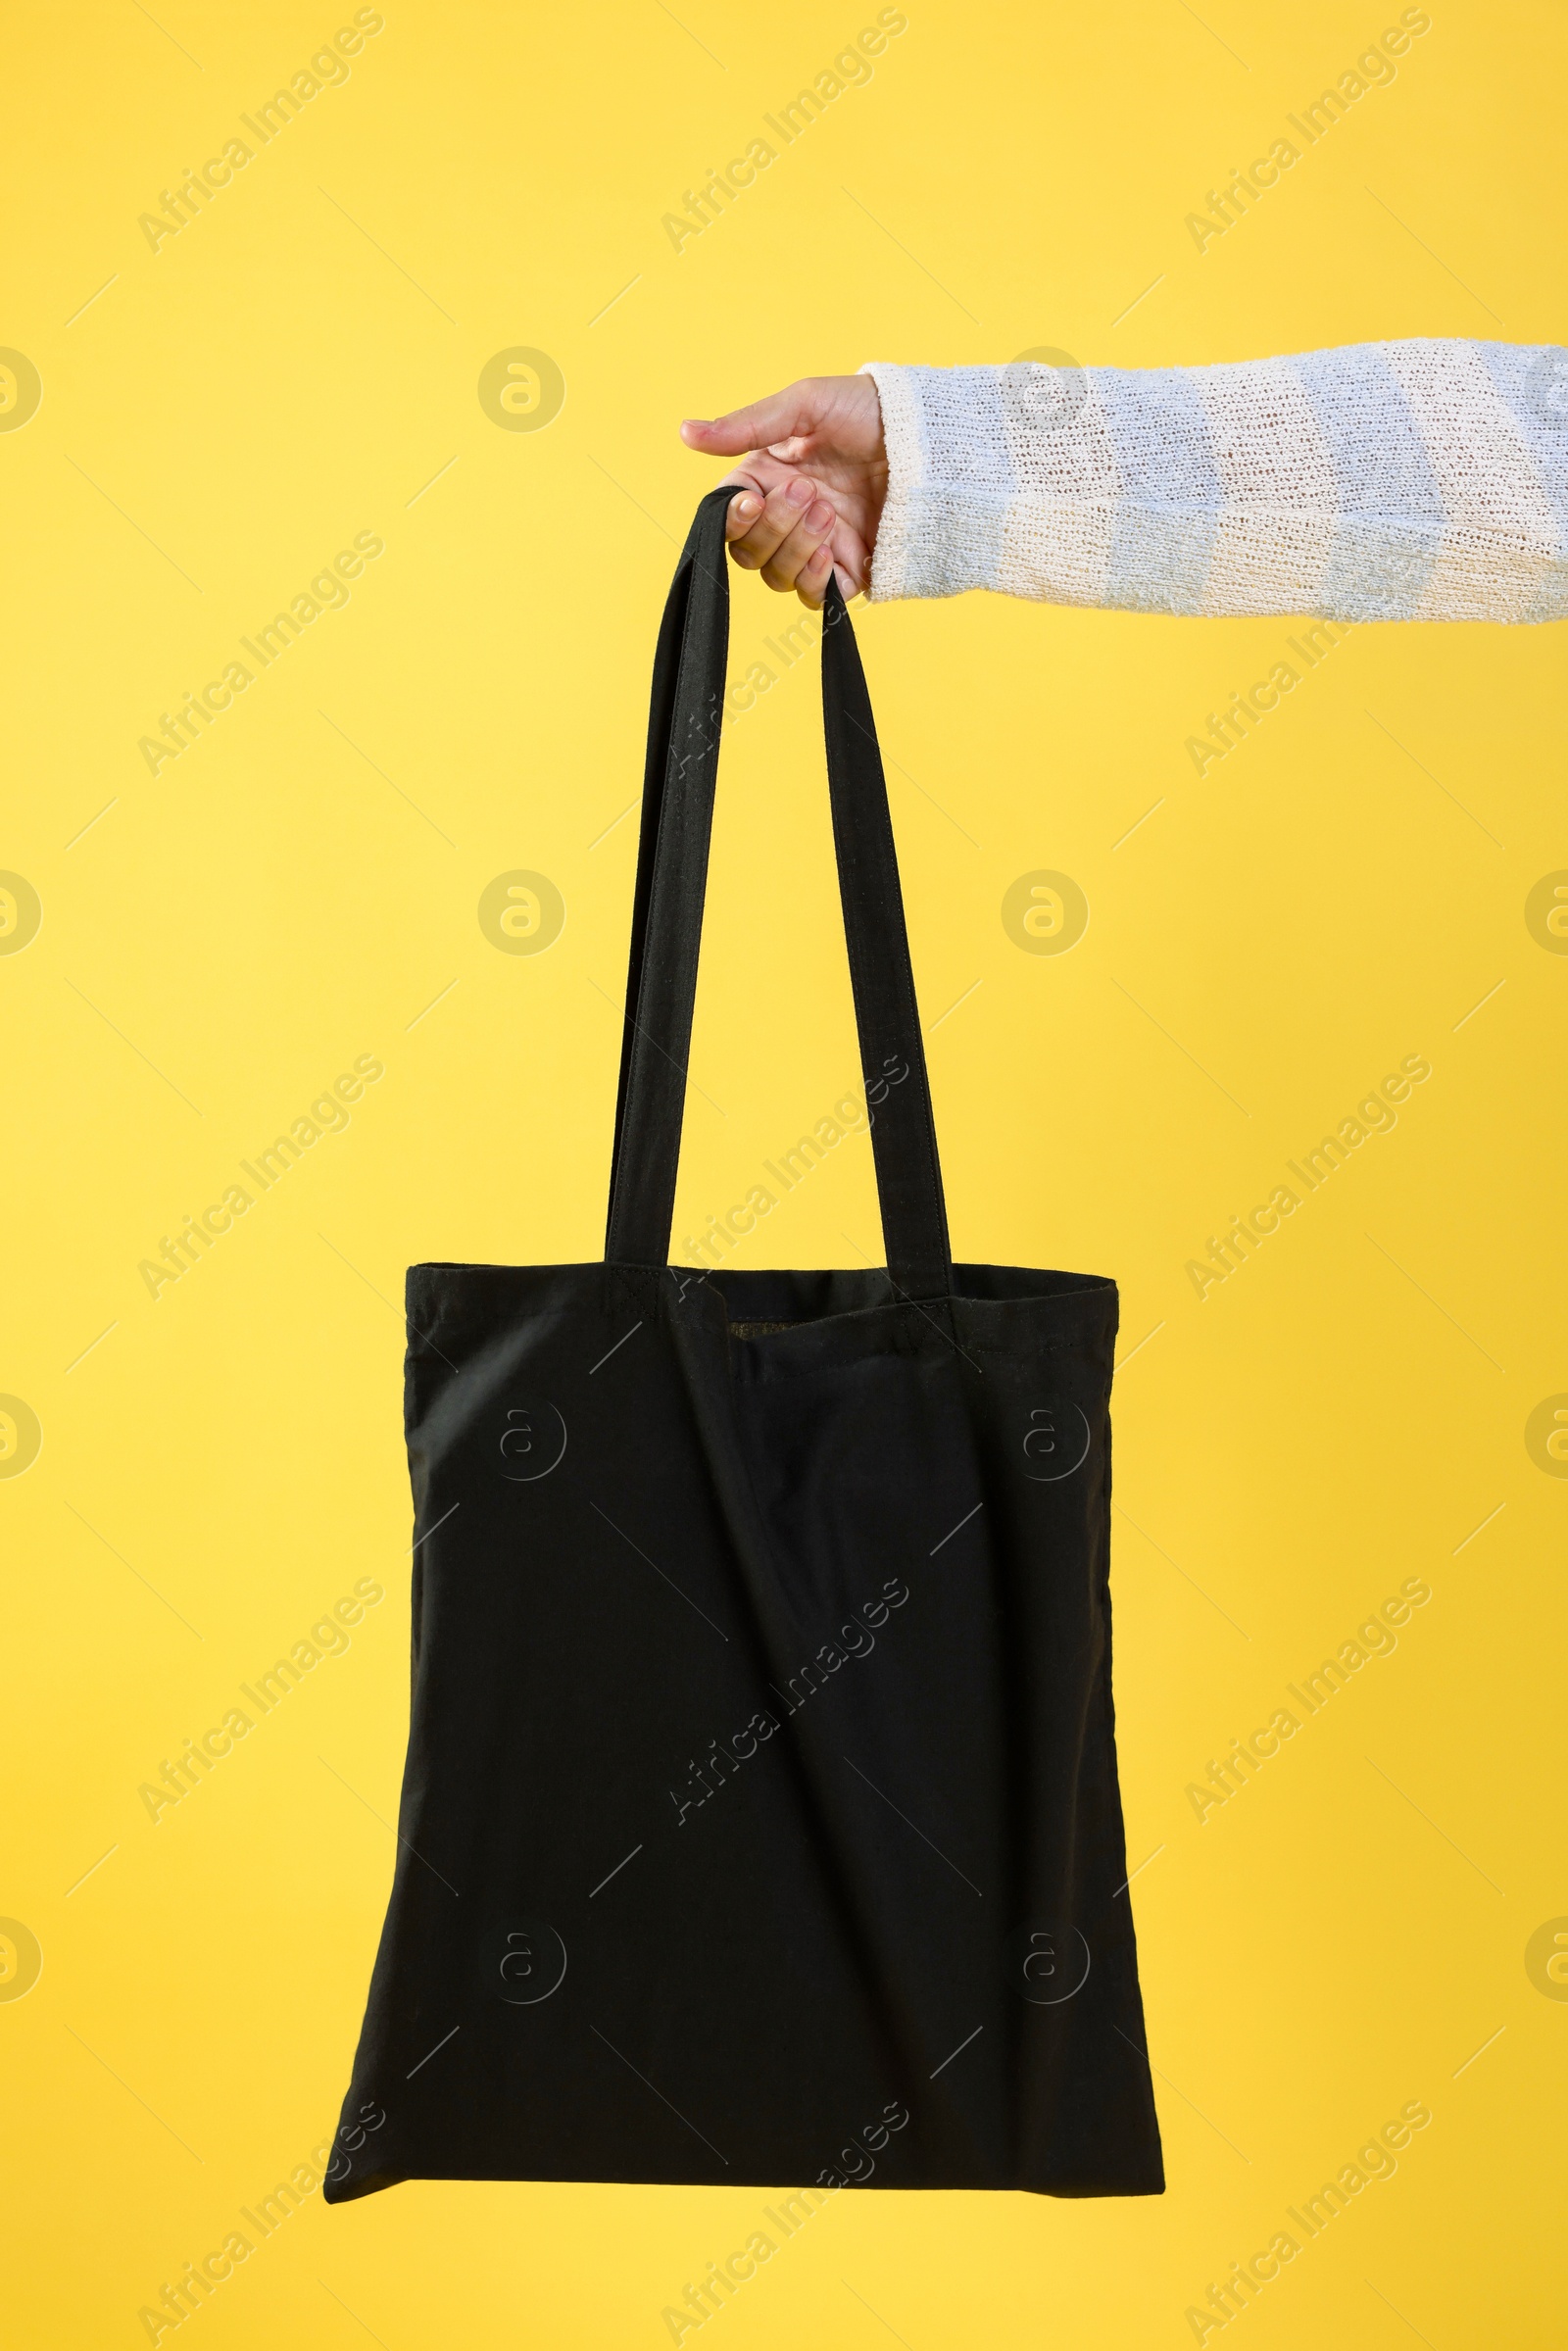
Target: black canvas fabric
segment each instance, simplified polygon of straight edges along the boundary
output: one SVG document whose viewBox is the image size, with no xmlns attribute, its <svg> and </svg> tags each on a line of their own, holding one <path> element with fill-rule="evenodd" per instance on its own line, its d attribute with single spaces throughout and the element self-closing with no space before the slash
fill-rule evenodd
<svg viewBox="0 0 1568 2351">
<path fill-rule="evenodd" d="M 833 823 L 888 1264 L 884 1271 L 700 1271 L 667 1263 L 728 644 L 723 491 L 699 509 L 666 608 L 657 654 L 605 1262 L 535 1268 L 425 1263 L 408 1273 L 407 1434 L 415 1501 L 412 1718 L 392 1894 L 324 2194 L 336 2203 L 414 2178 L 1033 2189 L 1062 2195 L 1157 2193 L 1164 2184 L 1137 1980 L 1113 1739 L 1107 1568 L 1114 1285 L 1097 1276 L 953 1263 L 886 795 L 865 685 L 843 599 L 830 590 L 821 661 Z"/>
</svg>

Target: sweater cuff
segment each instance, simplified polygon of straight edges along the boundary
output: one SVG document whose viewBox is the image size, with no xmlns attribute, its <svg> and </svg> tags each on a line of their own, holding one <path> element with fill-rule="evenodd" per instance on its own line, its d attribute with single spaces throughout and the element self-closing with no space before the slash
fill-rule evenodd
<svg viewBox="0 0 1568 2351">
<path fill-rule="evenodd" d="M 999 537 L 1006 519 L 1006 492 L 975 476 L 986 470 L 980 452 L 965 452 L 976 425 L 976 394 L 980 411 L 997 406 L 998 367 L 964 367 L 964 370 L 897 366 L 887 360 L 867 360 L 859 371 L 877 386 L 890 477 L 865 595 L 872 606 L 914 595 L 963 595 L 968 588 L 996 588 Z"/>
</svg>

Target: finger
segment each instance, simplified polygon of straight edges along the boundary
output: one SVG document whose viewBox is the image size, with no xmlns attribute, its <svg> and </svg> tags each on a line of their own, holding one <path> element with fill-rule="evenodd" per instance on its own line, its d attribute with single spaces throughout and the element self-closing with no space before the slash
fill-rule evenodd
<svg viewBox="0 0 1568 2351">
<path fill-rule="evenodd" d="M 813 504 L 818 495 L 816 487 L 808 477 L 788 475 L 768 494 L 760 512 L 730 544 L 731 555 L 743 568 L 761 569 L 795 531 L 804 512 Z"/>
<path fill-rule="evenodd" d="M 777 464 L 768 452 L 753 451 L 748 453 L 743 462 L 730 469 L 717 486 L 754 490 L 763 497 L 800 472 L 800 466 Z"/>
<path fill-rule="evenodd" d="M 763 583 L 776 590 L 787 591 L 794 589 L 805 566 L 830 539 L 836 519 L 835 510 L 827 499 L 818 499 L 800 514 L 794 528 L 762 568 Z"/>
<path fill-rule="evenodd" d="M 831 539 L 833 563 L 843 593 L 847 599 L 860 592 L 867 586 L 870 572 L 870 552 L 858 531 L 841 517 Z"/>
<path fill-rule="evenodd" d="M 688 419 L 681 424 L 681 437 L 688 447 L 710 455 L 736 455 L 783 441 L 809 430 L 814 419 L 807 386 L 798 384 L 713 420 Z"/>
<path fill-rule="evenodd" d="M 801 568 L 796 581 L 796 591 L 803 604 L 812 611 L 820 610 L 824 601 L 827 580 L 834 567 L 831 542 L 824 542 Z"/>
<path fill-rule="evenodd" d="M 725 514 L 725 532 L 727 540 L 733 540 L 743 535 L 761 514 L 764 503 L 763 495 L 749 486 L 730 502 Z"/>
</svg>

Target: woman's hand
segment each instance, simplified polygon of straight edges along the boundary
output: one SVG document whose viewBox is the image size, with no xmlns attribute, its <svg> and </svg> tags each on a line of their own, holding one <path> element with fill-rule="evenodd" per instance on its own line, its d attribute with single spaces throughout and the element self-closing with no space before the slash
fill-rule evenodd
<svg viewBox="0 0 1568 2351">
<path fill-rule="evenodd" d="M 724 479 L 742 490 L 727 512 L 726 532 L 734 562 L 760 571 L 765 584 L 784 593 L 793 589 L 809 609 L 821 608 L 830 568 L 847 598 L 863 590 L 869 582 L 872 553 L 887 487 L 887 465 L 879 399 L 873 379 L 864 374 L 803 379 L 781 392 L 713 421 L 688 420 L 680 428 L 685 445 L 701 453 L 742 460 Z"/>
</svg>

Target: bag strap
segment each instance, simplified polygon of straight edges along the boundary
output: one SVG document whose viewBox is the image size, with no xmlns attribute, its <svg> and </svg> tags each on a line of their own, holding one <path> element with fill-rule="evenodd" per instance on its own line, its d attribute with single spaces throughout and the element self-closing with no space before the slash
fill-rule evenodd
<svg viewBox="0 0 1568 2351">
<path fill-rule="evenodd" d="M 666 602 L 655 661 L 606 1249 L 611 1264 L 661 1266 L 668 1260 L 725 687 L 729 595 L 724 520 L 733 488 L 710 492 L 699 507 Z M 888 1270 L 895 1289 L 918 1300 L 951 1295 L 952 1267 L 939 1160 L 886 787 L 867 689 L 845 601 L 830 575 L 824 609 L 822 674 L 825 741 L 834 840 Z"/>
</svg>

